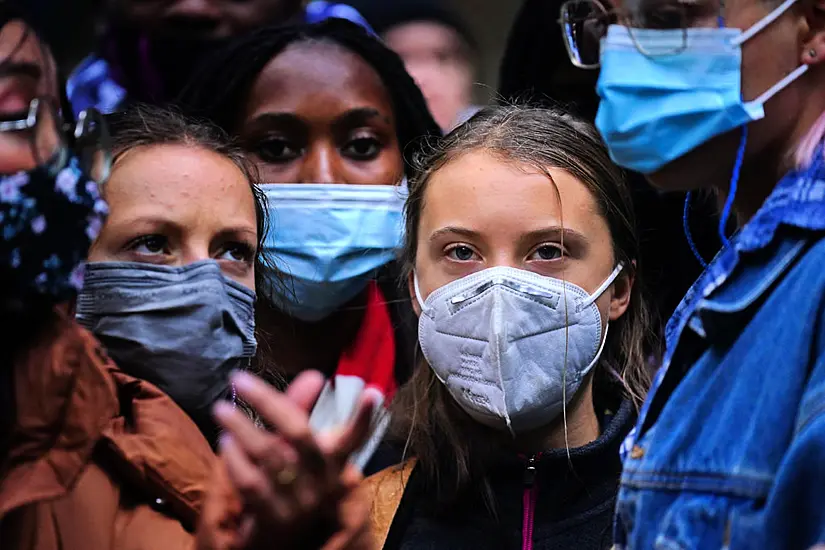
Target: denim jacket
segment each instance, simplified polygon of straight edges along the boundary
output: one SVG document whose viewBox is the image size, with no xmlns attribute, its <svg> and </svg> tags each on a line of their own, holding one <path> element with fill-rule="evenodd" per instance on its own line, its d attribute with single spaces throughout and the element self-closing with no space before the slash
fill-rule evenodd
<svg viewBox="0 0 825 550">
<path fill-rule="evenodd" d="M 806 549 L 825 538 L 825 169 L 820 146 L 813 167 L 785 175 L 753 219 L 731 241 L 688 292 L 666 328 L 667 354 L 635 428 L 624 444 L 625 457 L 614 532 L 617 549 L 703 549 L 707 548 Z"/>
</svg>

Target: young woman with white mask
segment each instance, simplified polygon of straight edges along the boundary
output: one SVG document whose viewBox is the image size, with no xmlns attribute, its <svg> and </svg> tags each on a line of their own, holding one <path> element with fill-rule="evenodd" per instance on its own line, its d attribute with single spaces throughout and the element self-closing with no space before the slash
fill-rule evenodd
<svg viewBox="0 0 825 550">
<path fill-rule="evenodd" d="M 426 107 L 426 102 L 398 56 L 358 26 L 339 20 L 315 25 L 264 29 L 235 43 L 218 55 L 191 85 L 180 104 L 197 115 L 211 120 L 234 136 L 256 162 L 272 214 L 272 223 L 263 245 L 278 268 L 261 271 L 258 283 L 259 367 L 290 377 L 310 368 L 323 372 L 331 381 L 314 410 L 313 425 L 319 428 L 336 424 L 348 416 L 364 386 L 379 390 L 387 403 L 411 373 L 416 323 L 408 297 L 399 286 L 399 270 L 396 259 L 402 238 L 402 210 L 405 192 L 404 178 L 414 174 L 410 161 L 421 148 L 420 139 L 441 133 Z M 366 448 L 359 458 L 362 467 L 375 447 Z"/>
<path fill-rule="evenodd" d="M 640 292 L 638 250 L 631 199 L 619 170 L 611 163 L 593 127 L 566 114 L 538 108 L 500 107 L 485 109 L 449 135 L 423 163 L 422 176 L 411 183 L 406 210 L 406 262 L 410 292 L 419 315 L 419 340 L 423 363 L 393 402 L 391 434 L 411 460 L 369 478 L 376 539 L 386 548 L 484 549 L 489 548 L 610 548 L 613 504 L 620 470 L 618 447 L 632 426 L 649 379 L 643 348 L 650 329 L 647 308 Z"/>
<path fill-rule="evenodd" d="M 602 99 L 596 121 L 615 161 L 647 175 L 652 184 L 665 190 L 713 190 L 723 206 L 719 232 L 725 246 L 695 283 L 668 323 L 666 358 L 633 434 L 627 441 L 616 527 L 616 544 L 623 548 L 677 547 L 682 548 L 806 548 L 825 539 L 825 510 L 820 503 L 825 453 L 825 347 L 825 278 L 822 267 L 825 257 L 825 159 L 822 152 L 825 129 L 825 5 L 820 0 L 648 1 L 616 1 L 614 11 L 595 1 L 574 1 L 561 9 L 571 58 L 581 66 L 602 66 L 597 90 Z M 733 235 L 726 224 L 729 219 L 739 227 Z"/>
</svg>

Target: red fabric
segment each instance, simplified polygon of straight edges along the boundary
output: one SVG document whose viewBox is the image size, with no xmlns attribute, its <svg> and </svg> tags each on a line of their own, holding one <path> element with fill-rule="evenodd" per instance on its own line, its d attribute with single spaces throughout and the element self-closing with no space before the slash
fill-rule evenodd
<svg viewBox="0 0 825 550">
<path fill-rule="evenodd" d="M 395 362 L 395 340 L 394 331 L 386 300 L 376 282 L 369 283 L 365 316 L 354 341 L 341 355 L 336 372 L 336 376 L 356 376 L 365 381 L 365 387 L 372 387 L 384 393 L 386 403 L 391 400 L 397 388 L 394 372 Z"/>
</svg>

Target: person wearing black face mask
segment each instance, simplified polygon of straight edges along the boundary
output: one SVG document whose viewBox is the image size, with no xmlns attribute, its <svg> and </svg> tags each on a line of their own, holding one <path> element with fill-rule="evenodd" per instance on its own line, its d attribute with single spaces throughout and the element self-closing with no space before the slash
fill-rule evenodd
<svg viewBox="0 0 825 550">
<path fill-rule="evenodd" d="M 250 0 L 243 2 L 228 0 L 177 0 L 165 2 L 149 2 L 134 0 L 108 0 L 107 27 L 101 39 L 98 51 L 81 62 L 68 82 L 69 97 L 77 110 L 94 107 L 105 113 L 111 113 L 134 101 L 159 105 L 175 100 L 203 61 L 234 38 L 265 25 L 292 22 L 316 22 L 330 17 L 345 18 L 368 28 L 366 21 L 352 8 L 343 4 L 321 1 L 311 2 L 305 9 L 301 0 Z"/>
<path fill-rule="evenodd" d="M 98 192 L 98 183 L 107 179 L 109 159 L 105 149 L 106 133 L 98 112 L 84 110 L 76 121 L 60 88 L 60 82 L 51 53 L 32 27 L 25 23 L 19 11 L 0 2 L 0 223 L 3 229 L 0 244 L 0 317 L 15 321 L 4 326 L 0 356 L 0 393 L 10 392 L 10 384 L 4 382 L 11 373 L 5 367 L 53 321 L 55 306 L 65 311 L 65 306 L 82 284 L 81 262 L 105 219 L 108 208 Z M 0 397 L 0 419 L 7 420 L 13 415 L 6 414 L 13 401 L 9 395 Z M 0 422 L 0 450 L 4 434 L 9 422 Z"/>
</svg>

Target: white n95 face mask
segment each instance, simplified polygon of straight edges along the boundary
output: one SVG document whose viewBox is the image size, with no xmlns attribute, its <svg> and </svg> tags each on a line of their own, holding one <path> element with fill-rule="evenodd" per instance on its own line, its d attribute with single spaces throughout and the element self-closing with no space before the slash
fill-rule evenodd
<svg viewBox="0 0 825 550">
<path fill-rule="evenodd" d="M 572 283 L 510 267 L 493 267 L 454 281 L 434 291 L 423 302 L 416 275 L 415 290 L 422 312 L 419 321 L 419 339 L 423 354 L 436 375 L 459 405 L 476 421 L 499 430 L 509 430 L 513 435 L 546 425 L 553 421 L 576 393 L 585 377 L 598 360 L 607 337 L 606 326 L 603 337 L 601 316 L 595 303 L 621 272 L 624 267 L 620 264 L 592 295 Z"/>
</svg>

